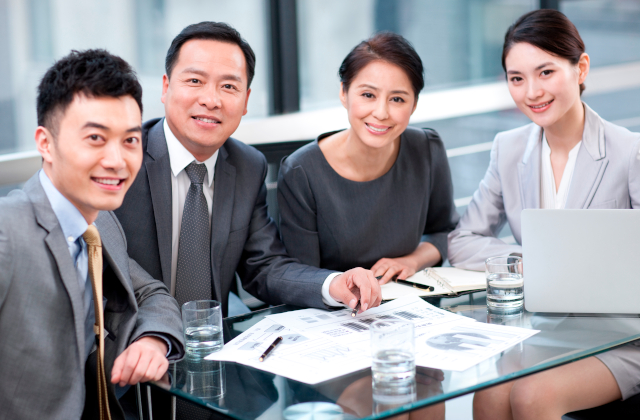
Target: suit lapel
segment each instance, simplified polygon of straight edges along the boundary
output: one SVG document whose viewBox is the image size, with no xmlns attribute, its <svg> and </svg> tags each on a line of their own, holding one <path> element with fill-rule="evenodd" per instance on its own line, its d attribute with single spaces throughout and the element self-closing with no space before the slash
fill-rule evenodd
<svg viewBox="0 0 640 420">
<path fill-rule="evenodd" d="M 581 146 L 579 150 L 565 207 L 569 209 L 586 209 L 590 204 L 603 176 L 609 161 L 606 157 L 604 130 L 604 126 L 599 116 L 584 103 L 585 113 L 585 124 Z"/>
<path fill-rule="evenodd" d="M 219 150 L 218 159 L 216 163 L 214 185 L 211 225 L 211 255 L 212 271 L 215 295 L 218 300 L 222 300 L 220 269 L 230 230 L 233 209 L 234 205 L 235 187 L 236 168 L 227 161 L 228 154 L 224 145 Z"/>
<path fill-rule="evenodd" d="M 112 214 L 104 211 L 99 213 L 98 219 L 96 221 L 96 225 L 99 229 L 102 243 L 103 259 L 111 268 L 127 293 L 130 299 L 134 298 L 134 293 L 129 282 L 124 279 L 129 279 L 129 258 L 127 253 L 123 252 L 117 252 L 118 247 L 124 251 L 124 243 L 118 238 L 121 234 L 117 228 Z M 103 268 L 108 265 L 103 263 Z M 116 228 L 115 232 L 112 227 Z"/>
<path fill-rule="evenodd" d="M 540 179 L 541 147 L 540 142 L 542 134 L 541 128 L 535 125 L 529 136 L 522 161 L 518 163 L 518 168 L 520 184 L 521 200 L 523 209 L 531 208 L 536 209 L 540 208 Z"/>
<path fill-rule="evenodd" d="M 37 223 L 49 233 L 45 238 L 45 242 L 56 263 L 60 277 L 69 297 L 71 303 L 78 346 L 77 352 L 81 366 L 85 365 L 84 354 L 84 323 L 85 319 L 84 306 L 84 289 L 80 288 L 77 275 L 66 242 L 64 235 L 39 180 L 37 172 L 24 186 L 24 190 L 29 197 L 33 205 L 36 216 Z"/>
<path fill-rule="evenodd" d="M 149 183 L 156 225 L 160 258 L 163 280 L 166 286 L 171 290 L 171 263 L 172 241 L 172 199 L 171 172 L 169 156 L 163 129 L 163 118 L 150 129 L 148 136 L 147 153 L 150 157 L 145 159 L 145 166 Z"/>
</svg>

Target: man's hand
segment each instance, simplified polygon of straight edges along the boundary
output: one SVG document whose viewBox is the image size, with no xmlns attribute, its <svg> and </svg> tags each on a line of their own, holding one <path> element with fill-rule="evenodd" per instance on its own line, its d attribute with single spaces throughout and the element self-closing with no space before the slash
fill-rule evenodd
<svg viewBox="0 0 640 420">
<path fill-rule="evenodd" d="M 359 300 L 361 304 L 360 309 L 360 313 L 365 311 L 369 308 L 377 306 L 380 304 L 382 298 L 380 286 L 370 270 L 366 270 L 362 268 L 354 268 L 334 278 L 331 282 L 329 290 L 330 295 L 335 299 L 346 304 L 351 308 L 355 308 Z"/>
<path fill-rule="evenodd" d="M 153 381 L 160 380 L 167 370 L 169 365 L 166 355 L 168 350 L 166 342 L 159 338 L 148 336 L 141 338 L 126 348 L 124 352 L 117 357 L 113 365 L 111 382 L 120 386 L 130 385 L 134 385 L 140 382 Z"/>
</svg>

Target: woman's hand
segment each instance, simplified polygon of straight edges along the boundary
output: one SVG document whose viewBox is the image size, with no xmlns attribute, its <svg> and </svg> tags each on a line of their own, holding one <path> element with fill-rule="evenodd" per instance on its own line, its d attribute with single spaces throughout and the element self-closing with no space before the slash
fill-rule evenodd
<svg viewBox="0 0 640 420">
<path fill-rule="evenodd" d="M 379 280 L 379 284 L 382 285 L 393 279 L 405 279 L 411 276 L 421 269 L 437 264 L 442 258 L 440 253 L 434 245 L 428 242 L 421 242 L 418 246 L 415 251 L 402 257 L 394 258 L 383 258 L 379 260 L 372 266 L 371 270 L 375 277 L 383 276 Z"/>
<path fill-rule="evenodd" d="M 383 276 L 378 281 L 380 285 L 385 284 L 395 278 L 404 279 L 416 273 L 417 269 L 415 262 L 407 256 L 404 257 L 396 258 L 383 258 L 377 261 L 371 269 L 375 277 Z"/>
</svg>

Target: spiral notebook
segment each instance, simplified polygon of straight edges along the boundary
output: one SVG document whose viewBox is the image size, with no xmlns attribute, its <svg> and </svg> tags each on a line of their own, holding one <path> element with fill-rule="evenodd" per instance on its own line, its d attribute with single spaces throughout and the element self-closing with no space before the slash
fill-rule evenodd
<svg viewBox="0 0 640 420">
<path fill-rule="evenodd" d="M 393 282 L 393 281 L 381 286 L 383 300 L 390 300 L 407 295 L 428 296 L 436 296 L 440 295 L 455 296 L 467 292 L 478 291 L 486 289 L 486 281 L 484 272 L 466 270 L 449 267 L 433 267 L 420 271 L 405 280 L 416 284 L 412 286 Z M 424 290 L 421 286 L 430 287 L 434 287 L 433 291 Z"/>
</svg>

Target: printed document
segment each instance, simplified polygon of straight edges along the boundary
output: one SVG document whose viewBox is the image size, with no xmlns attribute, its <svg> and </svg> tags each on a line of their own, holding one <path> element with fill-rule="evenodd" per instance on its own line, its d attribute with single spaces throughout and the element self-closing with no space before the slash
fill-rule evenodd
<svg viewBox="0 0 640 420">
<path fill-rule="evenodd" d="M 363 369 L 371 366 L 370 332 L 369 327 L 374 321 L 398 319 L 413 322 L 415 329 L 415 343 L 416 365 L 444 370 L 459 371 L 465 370 L 502 352 L 537 333 L 538 331 L 515 327 L 487 324 L 434 307 L 416 296 L 405 296 L 352 317 L 350 309 L 331 311 L 315 309 L 306 309 L 270 315 L 225 345 L 222 350 L 211 354 L 206 359 L 239 363 L 305 383 L 315 384 Z M 262 363 L 258 359 L 279 335 L 284 338 Z"/>
<path fill-rule="evenodd" d="M 475 322 L 472 319 L 451 313 L 429 304 L 416 296 L 406 296 L 371 309 L 355 317 L 351 316 L 352 309 L 339 310 L 334 312 L 317 309 L 306 309 L 271 315 L 266 317 L 280 324 L 299 331 L 308 331 L 317 335 L 332 339 L 342 344 L 364 343 L 368 349 L 370 336 L 369 325 L 378 320 L 407 320 L 413 322 L 417 327 L 427 327 L 452 321 Z"/>
<path fill-rule="evenodd" d="M 446 370 L 463 371 L 483 361 L 508 349 L 514 345 L 532 336 L 539 331 L 535 330 L 474 322 L 455 322 L 435 326 L 428 328 L 415 328 L 416 365 Z"/>
<path fill-rule="evenodd" d="M 308 331 L 299 332 L 283 326 L 269 319 L 263 319 L 236 338 L 225 344 L 221 350 L 206 357 L 207 360 L 227 361 L 239 363 L 305 383 L 315 384 L 366 368 L 371 366 L 370 351 L 344 344 L 340 344 L 322 337 L 316 336 Z M 279 336 L 283 337 L 282 341 L 266 358 L 262 363 L 258 359 L 263 353 L 274 341 Z"/>
</svg>

